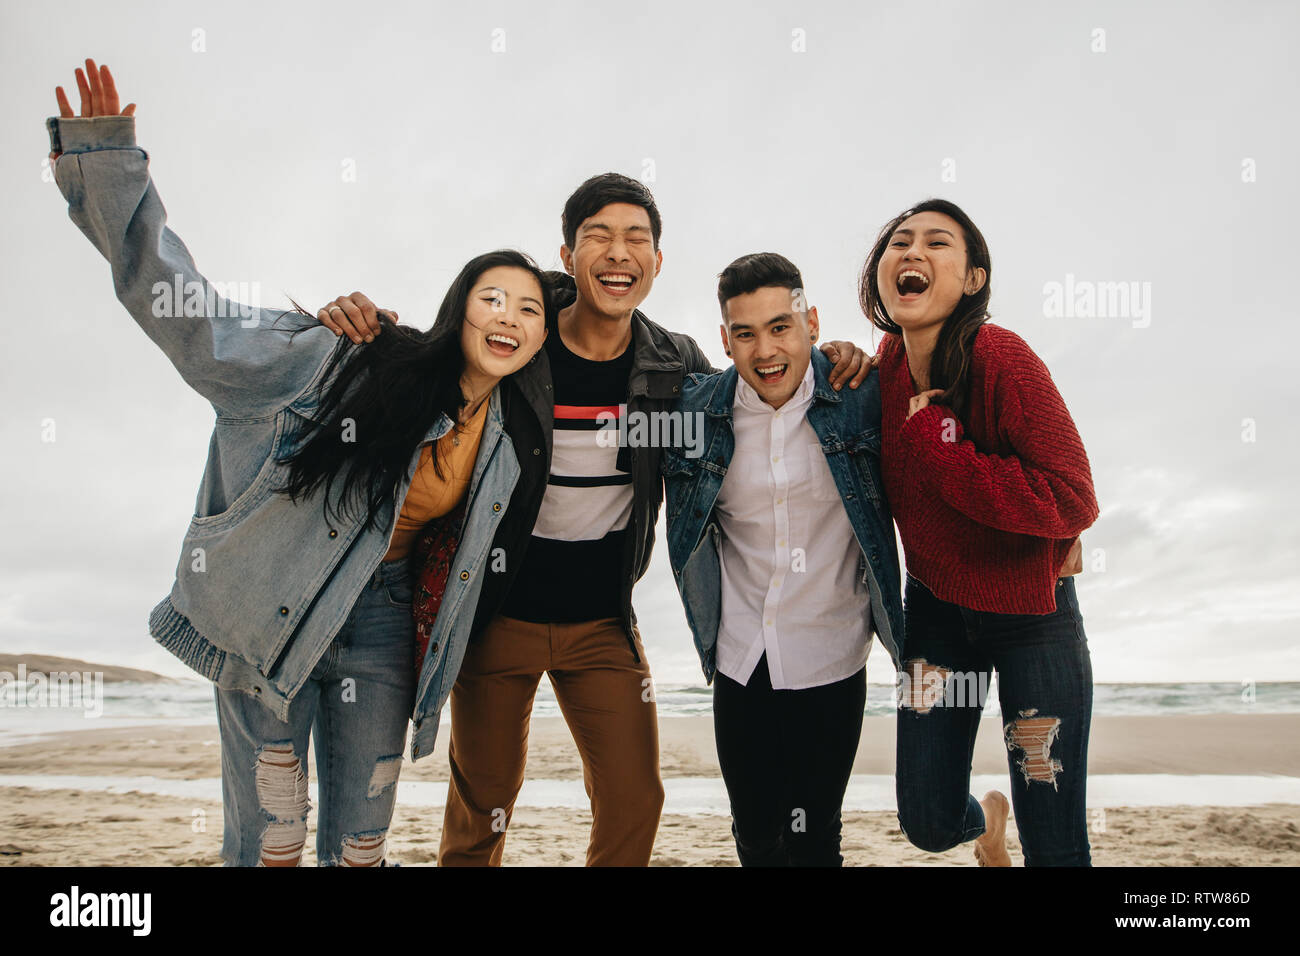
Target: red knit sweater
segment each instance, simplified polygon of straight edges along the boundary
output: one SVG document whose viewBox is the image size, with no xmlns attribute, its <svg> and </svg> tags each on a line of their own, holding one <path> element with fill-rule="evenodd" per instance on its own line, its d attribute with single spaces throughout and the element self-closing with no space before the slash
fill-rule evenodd
<svg viewBox="0 0 1300 956">
<path fill-rule="evenodd" d="M 886 493 L 900 533 L 908 572 L 943 600 L 976 610 L 1006 613 L 1039 614 L 1055 611 L 1055 582 L 1074 539 L 1097 519 L 1098 511 L 1087 457 L 1074 423 L 1044 364 L 1018 334 L 985 322 L 976 335 L 970 381 L 971 397 L 965 421 L 958 421 L 947 407 L 932 404 L 907 419 L 909 400 L 915 393 L 901 337 L 887 333 L 881 345 L 882 465 Z"/>
</svg>

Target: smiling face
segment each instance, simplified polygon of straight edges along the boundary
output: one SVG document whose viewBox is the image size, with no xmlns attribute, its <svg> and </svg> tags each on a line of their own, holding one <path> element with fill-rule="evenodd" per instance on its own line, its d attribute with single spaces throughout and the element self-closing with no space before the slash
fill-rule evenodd
<svg viewBox="0 0 1300 956">
<path fill-rule="evenodd" d="M 880 299 L 891 319 L 906 332 L 917 332 L 941 325 L 953 311 L 964 294 L 972 294 L 982 288 L 986 277 L 985 269 L 967 270 L 967 248 L 960 225 L 950 216 L 934 211 L 925 211 L 906 218 L 892 233 L 880 258 L 876 273 Z"/>
<path fill-rule="evenodd" d="M 802 304 L 802 297 L 797 291 L 782 287 L 766 286 L 729 298 L 725 304 L 725 320 L 721 327 L 723 345 L 732 357 L 739 375 L 773 408 L 780 408 L 794 393 L 803 379 L 811 359 L 811 347 L 818 334 L 818 320 L 815 307 L 805 311 L 796 311 L 794 306 Z"/>
<path fill-rule="evenodd" d="M 475 282 L 466 304 L 466 314 L 461 333 L 461 342 L 466 361 L 466 373 L 472 377 L 501 378 L 522 368 L 542 347 L 546 332 L 542 289 L 533 275 L 526 270 L 509 266 L 496 266 L 483 272 Z"/>
<path fill-rule="evenodd" d="M 562 245 L 561 255 L 566 271 L 574 277 L 579 297 L 593 310 L 612 318 L 621 318 L 631 314 L 646 298 L 661 267 L 662 253 L 656 250 L 648 211 L 641 206 L 627 203 L 610 203 L 578 225 L 573 249 Z"/>
</svg>

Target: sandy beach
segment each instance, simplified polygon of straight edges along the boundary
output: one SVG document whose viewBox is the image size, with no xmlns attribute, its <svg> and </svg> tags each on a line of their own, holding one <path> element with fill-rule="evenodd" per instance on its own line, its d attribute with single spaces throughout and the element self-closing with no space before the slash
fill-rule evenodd
<svg viewBox="0 0 1300 956">
<path fill-rule="evenodd" d="M 37 741 L 0 749 L 0 777 L 35 777 L 40 786 L 0 786 L 0 865 L 218 865 L 222 823 L 218 794 L 118 792 L 58 785 L 57 775 L 172 781 L 182 790 L 186 781 L 212 781 L 221 775 L 216 727 L 157 725 L 68 731 Z M 1300 804 L 1266 803 L 1252 806 L 1205 805 L 1189 776 L 1187 804 L 1168 806 L 1112 806 L 1089 797 L 1090 837 L 1095 865 L 1300 865 Z M 1099 784 L 1105 775 L 1248 775 L 1258 777 L 1300 777 L 1300 714 L 1097 717 L 1093 723 L 1089 773 Z M 587 810 L 537 806 L 517 808 L 506 843 L 506 865 L 578 865 L 583 862 L 590 818 Z M 900 832 L 892 811 L 845 813 L 843 850 L 846 865 L 974 866 L 969 845 L 938 855 L 917 851 Z M 656 865 L 728 866 L 737 863 L 725 814 L 664 812 L 652 862 Z M 665 782 L 718 778 L 718 770 L 709 717 L 661 719 L 661 764 Z M 581 782 L 581 765 L 566 726 L 560 718 L 534 718 L 530 739 L 528 779 Z M 438 807 L 405 805 L 400 800 L 390 833 L 390 859 L 407 866 L 434 862 L 443 813 Z M 854 774 L 893 773 L 893 718 L 867 718 Z M 1000 775 L 1009 787 L 1005 751 L 993 723 L 982 728 L 973 765 L 974 774 Z M 433 756 L 403 768 L 401 781 L 446 788 L 446 729 Z M 1007 837 L 1013 860 L 1021 863 L 1013 820 Z M 304 863 L 314 863 L 311 834 Z"/>
</svg>

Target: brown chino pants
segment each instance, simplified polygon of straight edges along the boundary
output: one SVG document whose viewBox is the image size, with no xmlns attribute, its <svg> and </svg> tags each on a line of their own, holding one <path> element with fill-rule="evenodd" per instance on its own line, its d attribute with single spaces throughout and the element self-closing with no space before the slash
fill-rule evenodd
<svg viewBox="0 0 1300 956">
<path fill-rule="evenodd" d="M 438 865 L 501 865 L 506 831 L 524 775 L 528 733 L 534 696 L 542 674 L 547 672 L 583 763 L 585 788 L 590 800 L 593 820 L 586 865 L 645 866 L 649 860 L 665 795 L 660 777 L 657 714 L 649 668 L 638 630 L 634 629 L 640 664 L 635 661 L 619 619 L 610 618 L 578 623 L 537 624 L 498 615 L 468 648 L 451 697 L 450 779 Z"/>
</svg>

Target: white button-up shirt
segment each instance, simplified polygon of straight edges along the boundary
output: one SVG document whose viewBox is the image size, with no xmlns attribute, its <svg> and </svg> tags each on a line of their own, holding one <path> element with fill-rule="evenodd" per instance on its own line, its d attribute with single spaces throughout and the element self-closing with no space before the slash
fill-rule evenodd
<svg viewBox="0 0 1300 956">
<path fill-rule="evenodd" d="M 853 675 L 864 666 L 870 649 L 870 594 L 857 573 L 861 553 L 818 439 L 805 415 L 813 399 L 814 375 L 811 363 L 795 394 L 779 409 L 772 409 L 742 377 L 737 382 L 734 405 L 735 450 L 717 501 L 721 538 L 721 619 L 717 643 L 717 670 L 741 684 L 746 684 L 765 651 L 773 689 L 799 689 L 831 683 Z"/>
</svg>

